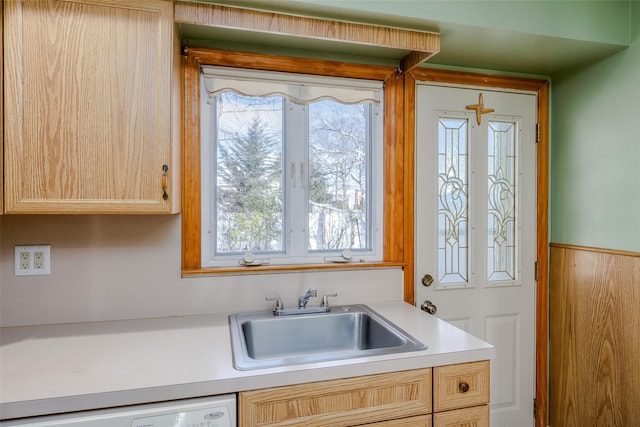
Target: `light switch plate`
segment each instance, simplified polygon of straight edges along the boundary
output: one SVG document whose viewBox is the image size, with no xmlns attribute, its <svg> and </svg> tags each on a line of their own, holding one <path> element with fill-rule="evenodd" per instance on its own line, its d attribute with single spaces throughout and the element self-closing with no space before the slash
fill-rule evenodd
<svg viewBox="0 0 640 427">
<path fill-rule="evenodd" d="M 51 267 L 50 257 L 51 253 L 51 245 L 26 245 L 24 246 L 15 246 L 15 276 L 42 275 L 49 275 Z"/>
</svg>

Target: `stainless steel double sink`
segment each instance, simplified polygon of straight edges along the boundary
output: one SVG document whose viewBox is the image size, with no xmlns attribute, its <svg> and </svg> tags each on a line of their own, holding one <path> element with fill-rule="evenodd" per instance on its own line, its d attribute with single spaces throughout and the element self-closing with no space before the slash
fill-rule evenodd
<svg viewBox="0 0 640 427">
<path fill-rule="evenodd" d="M 248 370 L 353 358 L 407 352 L 425 349 L 427 347 L 365 305 L 346 305 L 332 307 L 328 313 L 300 314 L 276 317 L 271 311 L 237 313 L 229 316 L 234 367 L 239 370 Z"/>
</svg>

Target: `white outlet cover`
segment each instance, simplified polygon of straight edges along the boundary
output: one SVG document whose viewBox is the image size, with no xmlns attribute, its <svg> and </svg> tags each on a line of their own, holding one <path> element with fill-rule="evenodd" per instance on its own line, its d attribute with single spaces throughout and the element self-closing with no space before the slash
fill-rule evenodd
<svg viewBox="0 0 640 427">
<path fill-rule="evenodd" d="M 15 246 L 15 276 L 49 275 L 51 267 L 50 257 L 51 251 L 51 245 L 25 245 L 23 246 Z M 30 264 L 28 269 L 22 269 L 20 263 L 20 252 L 30 252 Z M 34 266 L 35 252 L 42 252 L 44 255 L 44 259 L 43 268 L 35 268 Z"/>
</svg>

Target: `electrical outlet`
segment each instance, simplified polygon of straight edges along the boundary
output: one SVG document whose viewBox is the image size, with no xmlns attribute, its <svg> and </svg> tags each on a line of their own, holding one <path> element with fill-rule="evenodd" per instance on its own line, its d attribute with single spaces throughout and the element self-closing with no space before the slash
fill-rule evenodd
<svg viewBox="0 0 640 427">
<path fill-rule="evenodd" d="M 32 245 L 28 246 L 15 246 L 15 276 L 38 275 L 49 275 L 51 266 L 50 263 L 50 254 L 51 252 L 50 245 Z"/>
<path fill-rule="evenodd" d="M 19 252 L 19 269 L 22 270 L 29 270 L 31 267 L 31 253 L 27 251 L 23 251 Z"/>
<path fill-rule="evenodd" d="M 37 270 L 45 269 L 44 268 L 45 260 L 45 256 L 43 251 L 35 251 L 34 254 L 34 259 L 33 264 L 34 262 L 33 268 Z"/>
</svg>

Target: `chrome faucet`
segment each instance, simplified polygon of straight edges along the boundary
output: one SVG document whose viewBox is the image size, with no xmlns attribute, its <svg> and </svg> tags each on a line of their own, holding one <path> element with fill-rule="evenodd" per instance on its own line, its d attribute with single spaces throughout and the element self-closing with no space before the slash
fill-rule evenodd
<svg viewBox="0 0 640 427">
<path fill-rule="evenodd" d="M 302 295 L 298 300 L 298 308 L 301 309 L 305 309 L 309 299 L 312 297 L 317 297 L 317 289 L 313 288 L 309 288 L 303 297 Z"/>
<path fill-rule="evenodd" d="M 329 303 L 328 301 L 329 297 L 333 297 L 337 296 L 337 293 L 328 294 L 323 296 L 322 300 L 320 305 L 307 308 L 307 304 L 310 298 L 317 297 L 317 289 L 313 288 L 309 288 L 305 294 L 298 299 L 298 307 L 289 307 L 285 308 L 280 297 L 265 297 L 266 301 L 276 301 L 276 306 L 273 310 L 273 314 L 276 316 L 281 316 L 303 314 L 322 313 L 326 313 L 330 311 Z"/>
</svg>

